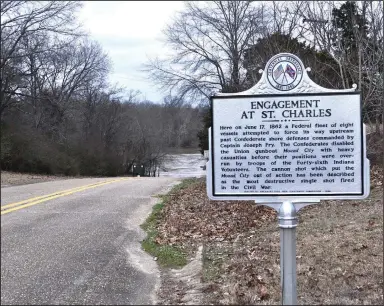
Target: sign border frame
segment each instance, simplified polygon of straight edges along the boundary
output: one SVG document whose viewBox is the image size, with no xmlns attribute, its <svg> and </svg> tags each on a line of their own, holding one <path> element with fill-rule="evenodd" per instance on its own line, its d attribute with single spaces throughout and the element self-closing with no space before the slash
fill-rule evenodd
<svg viewBox="0 0 384 306">
<path fill-rule="evenodd" d="M 302 198 L 328 196 L 363 196 L 365 191 L 364 188 L 365 184 L 364 167 L 365 152 L 364 151 L 364 133 L 362 113 L 362 98 L 361 91 L 355 91 L 351 92 L 336 92 L 304 93 L 291 93 L 250 95 L 243 95 L 239 94 L 235 95 L 219 95 L 210 97 L 211 105 L 211 113 L 212 123 L 211 132 L 212 146 L 211 150 L 212 166 L 211 173 L 212 171 L 212 196 L 217 197 L 224 198 L 229 196 L 244 197 L 297 197 Z M 361 135 L 360 139 L 361 153 L 361 192 L 357 193 L 329 193 L 325 194 L 321 193 L 304 193 L 300 194 L 290 193 L 269 193 L 265 192 L 256 194 L 251 192 L 244 194 L 245 193 L 216 194 L 215 187 L 215 181 L 214 146 L 215 142 L 214 135 L 214 99 L 226 99 L 249 98 L 293 97 L 308 96 L 335 96 L 342 95 L 359 95 L 360 99 L 360 105 L 359 109 L 360 113 L 360 129 Z"/>
</svg>

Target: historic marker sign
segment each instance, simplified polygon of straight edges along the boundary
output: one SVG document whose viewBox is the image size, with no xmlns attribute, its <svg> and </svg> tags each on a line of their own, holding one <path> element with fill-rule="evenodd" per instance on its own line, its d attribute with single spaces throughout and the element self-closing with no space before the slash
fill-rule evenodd
<svg viewBox="0 0 384 306">
<path fill-rule="evenodd" d="M 212 101 L 211 156 L 210 165 L 213 197 L 235 196 L 240 197 L 264 197 L 288 196 L 296 198 L 305 197 L 319 198 L 333 196 L 361 196 L 366 195 L 366 168 L 365 148 L 361 115 L 361 100 L 360 93 L 349 90 L 330 90 L 320 87 L 309 79 L 300 59 L 291 54 L 279 54 L 269 61 L 261 79 L 254 87 L 243 93 L 213 96 Z"/>
<path fill-rule="evenodd" d="M 268 62 L 259 82 L 252 88 L 244 92 L 232 94 L 220 94 L 211 98 L 212 106 L 212 125 L 209 137 L 209 159 L 207 165 L 207 193 L 209 198 L 215 200 L 254 200 L 259 204 L 267 205 L 277 210 L 280 230 L 281 248 L 280 265 L 281 269 L 282 305 L 297 305 L 296 280 L 296 241 L 297 211 L 303 207 L 318 202 L 322 199 L 361 199 L 369 196 L 369 161 L 366 157 L 365 142 L 365 128 L 361 119 L 361 96 L 355 89 L 335 90 L 324 88 L 314 83 L 308 76 L 300 59 L 293 54 L 283 53 L 272 57 Z"/>
<path fill-rule="evenodd" d="M 288 194 L 298 196 L 302 195 L 335 194 L 363 194 L 363 182 L 362 129 L 360 109 L 360 95 L 356 93 L 340 94 L 311 94 L 247 97 L 224 97 L 213 98 L 213 120 L 214 124 L 212 129 L 213 151 L 214 195 L 238 194 L 267 195 Z"/>
</svg>

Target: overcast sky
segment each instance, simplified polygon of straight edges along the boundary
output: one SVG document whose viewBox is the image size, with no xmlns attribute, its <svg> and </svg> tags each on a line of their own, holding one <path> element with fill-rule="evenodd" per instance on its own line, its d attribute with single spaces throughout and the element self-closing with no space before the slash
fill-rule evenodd
<svg viewBox="0 0 384 306">
<path fill-rule="evenodd" d="M 145 98 L 154 102 L 162 101 L 163 94 L 155 89 L 155 85 L 146 79 L 146 74 L 139 71 L 142 64 L 146 62 L 147 57 L 164 56 L 168 51 L 161 39 L 164 38 L 161 31 L 171 19 L 175 13 L 183 8 L 183 1 L 84 1 L 83 6 L 78 16 L 83 25 L 85 30 L 89 32 L 92 38 L 100 43 L 103 48 L 108 54 L 113 64 L 113 70 L 110 76 L 110 81 L 124 86 L 128 89 L 140 90 Z"/>
</svg>

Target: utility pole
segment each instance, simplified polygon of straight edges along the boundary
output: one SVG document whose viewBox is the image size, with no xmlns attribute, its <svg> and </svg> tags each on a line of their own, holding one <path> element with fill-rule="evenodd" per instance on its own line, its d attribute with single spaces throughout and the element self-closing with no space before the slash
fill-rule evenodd
<svg viewBox="0 0 384 306">
<path fill-rule="evenodd" d="M 361 56 L 362 58 L 361 49 L 362 41 L 363 37 L 360 26 L 359 27 L 358 21 L 355 16 L 352 16 L 353 28 L 353 33 L 355 37 L 357 43 L 358 53 L 358 88 L 361 92 L 362 90 L 362 61 Z"/>
</svg>

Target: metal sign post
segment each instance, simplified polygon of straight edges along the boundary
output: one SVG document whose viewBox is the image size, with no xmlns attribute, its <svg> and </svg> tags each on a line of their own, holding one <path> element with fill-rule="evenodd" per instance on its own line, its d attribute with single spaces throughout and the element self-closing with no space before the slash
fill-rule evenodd
<svg viewBox="0 0 384 306">
<path fill-rule="evenodd" d="M 361 94 L 355 91 L 356 87 L 342 90 L 323 88 L 310 79 L 302 62 L 296 55 L 283 53 L 274 56 L 269 60 L 258 83 L 247 91 L 236 93 L 222 93 L 212 97 L 212 126 L 209 130 L 209 157 L 206 168 L 207 172 L 206 184 L 208 196 L 211 200 L 254 200 L 256 204 L 269 206 L 278 212 L 278 223 L 280 230 L 280 258 L 282 305 L 297 305 L 296 252 L 296 239 L 297 213 L 302 207 L 325 200 L 338 199 L 363 199 L 369 196 L 369 161 L 366 157 L 365 127 L 362 121 L 361 110 Z"/>
<path fill-rule="evenodd" d="M 257 203 L 260 205 L 264 205 L 274 209 L 278 212 L 278 223 L 280 230 L 280 259 L 281 291 L 281 297 L 282 305 L 297 305 L 297 285 L 296 262 L 296 229 L 298 222 L 297 214 L 300 209 L 306 206 L 320 202 L 319 200 L 308 200 L 307 203 L 295 203 L 291 201 L 284 201 L 280 204 L 270 203 Z"/>
<path fill-rule="evenodd" d="M 297 305 L 297 291 L 296 268 L 296 237 L 297 215 L 295 206 L 292 202 L 286 201 L 279 208 L 278 216 L 280 231 L 280 258 L 282 301 L 284 305 Z"/>
</svg>

